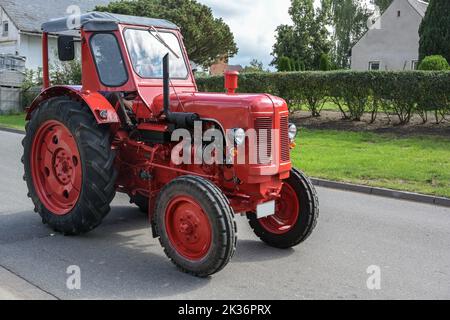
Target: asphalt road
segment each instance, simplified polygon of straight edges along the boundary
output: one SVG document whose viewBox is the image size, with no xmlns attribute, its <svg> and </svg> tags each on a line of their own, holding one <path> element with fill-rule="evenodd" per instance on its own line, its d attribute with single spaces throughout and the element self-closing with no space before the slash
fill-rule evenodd
<svg viewBox="0 0 450 320">
<path fill-rule="evenodd" d="M 208 279 L 198 279 L 179 272 L 165 256 L 157 240 L 152 238 L 146 219 L 121 194 L 114 200 L 112 212 L 100 227 L 87 235 L 76 237 L 66 237 L 56 234 L 42 224 L 38 215 L 33 211 L 22 176 L 20 135 L 0 131 L 0 298 L 85 299 L 283 299 L 450 299 L 450 209 L 353 193 L 320 188 L 321 214 L 317 228 L 309 240 L 295 249 L 280 251 L 266 246 L 254 236 L 244 218 L 238 217 L 239 240 L 236 255 L 230 264 L 220 273 Z M 81 273 L 81 290 L 69 290 L 66 285 L 68 275 L 67 268 L 72 265 L 79 266 Z M 377 290 L 368 290 L 367 283 L 369 266 L 378 266 L 380 270 L 381 288 Z"/>
</svg>

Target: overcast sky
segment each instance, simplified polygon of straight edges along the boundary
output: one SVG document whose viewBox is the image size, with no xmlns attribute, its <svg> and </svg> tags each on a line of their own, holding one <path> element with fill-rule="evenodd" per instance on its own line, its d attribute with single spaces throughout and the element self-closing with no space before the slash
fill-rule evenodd
<svg viewBox="0 0 450 320">
<path fill-rule="evenodd" d="M 292 24 L 288 12 L 290 5 L 290 0 L 230 0 L 226 1 L 222 0 L 200 0 L 198 1 L 211 7 L 215 16 L 220 17 L 229 25 L 235 37 L 239 50 L 238 55 L 230 60 L 230 64 L 235 64 L 248 65 L 251 60 L 255 58 L 263 62 L 267 68 L 272 59 L 271 54 L 273 45 L 275 41 L 275 30 L 277 26 L 281 24 Z"/>
</svg>

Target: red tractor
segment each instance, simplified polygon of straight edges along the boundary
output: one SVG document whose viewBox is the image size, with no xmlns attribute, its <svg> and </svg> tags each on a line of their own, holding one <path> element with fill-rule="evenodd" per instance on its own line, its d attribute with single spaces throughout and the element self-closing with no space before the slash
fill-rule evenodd
<svg viewBox="0 0 450 320">
<path fill-rule="evenodd" d="M 255 234 L 268 245 L 283 249 L 295 246 L 304 241 L 314 229 L 319 212 L 316 191 L 307 177 L 291 166 L 290 151 L 295 146 L 296 126 L 288 123 L 288 109 L 285 100 L 266 94 L 236 94 L 237 75 L 232 73 L 225 75 L 227 93 L 202 93 L 198 91 L 179 28 L 166 20 L 162 20 L 105 13 L 93 12 L 81 16 L 53 20 L 43 24 L 43 90 L 28 108 L 23 160 L 29 195 L 43 221 L 56 231 L 68 235 L 84 234 L 99 226 L 108 213 L 116 191 L 128 194 L 132 202 L 148 215 L 154 237 L 158 238 L 167 255 L 180 270 L 204 278 L 219 271 L 229 262 L 235 251 L 237 236 L 235 214 L 246 215 Z M 82 86 L 50 86 L 48 44 L 50 35 L 79 31 L 76 36 L 60 35 L 58 39 L 58 56 L 61 61 L 74 60 L 76 43 L 80 41 L 82 68 Z M 211 130 L 223 134 L 208 141 L 225 145 L 223 149 L 213 149 L 214 159 L 226 159 L 221 162 L 193 161 L 178 162 L 173 157 L 201 153 L 210 148 L 205 141 L 185 140 L 182 149 L 176 133 L 206 135 Z M 259 152 L 254 161 L 238 162 L 237 158 L 250 156 L 252 148 Z M 246 133 L 252 130 L 257 133 L 253 136 Z"/>
</svg>

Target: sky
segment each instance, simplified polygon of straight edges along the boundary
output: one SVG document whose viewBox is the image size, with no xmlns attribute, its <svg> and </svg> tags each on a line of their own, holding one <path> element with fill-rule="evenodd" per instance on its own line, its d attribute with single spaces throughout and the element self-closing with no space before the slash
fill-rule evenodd
<svg viewBox="0 0 450 320">
<path fill-rule="evenodd" d="M 266 69 L 272 60 L 270 53 L 275 42 L 275 29 L 281 24 L 292 24 L 288 11 L 290 4 L 290 0 L 230 0 L 226 1 L 222 0 L 197 0 L 200 2 L 212 8 L 215 17 L 221 17 L 230 27 L 240 52 L 235 57 L 230 60 L 230 64 L 240 64 L 244 66 L 248 65 L 253 58 L 263 62 Z"/>
<path fill-rule="evenodd" d="M 268 68 L 273 58 L 270 54 L 275 41 L 275 31 L 278 26 L 282 24 L 292 24 L 288 11 L 290 6 L 291 0 L 230 0 L 226 1 L 222 0 L 198 0 L 199 2 L 211 7 L 215 17 L 221 17 L 230 27 L 234 35 L 239 51 L 237 55 L 230 60 L 230 64 L 239 64 L 246 67 L 253 58 L 263 62 L 265 68 Z M 320 6 L 320 0 L 315 0 L 315 6 Z"/>
</svg>

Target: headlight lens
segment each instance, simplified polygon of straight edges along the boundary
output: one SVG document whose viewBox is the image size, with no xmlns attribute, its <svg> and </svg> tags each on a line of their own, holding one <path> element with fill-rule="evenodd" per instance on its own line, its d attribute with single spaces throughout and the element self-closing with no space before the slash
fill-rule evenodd
<svg viewBox="0 0 450 320">
<path fill-rule="evenodd" d="M 290 125 L 289 123 L 288 134 L 289 138 L 291 141 L 292 142 L 294 141 L 297 135 L 297 129 L 296 125 L 291 123 Z"/>
<path fill-rule="evenodd" d="M 237 145 L 239 146 L 243 144 L 245 141 L 246 134 L 244 129 L 240 128 L 236 128 L 238 129 L 234 129 L 234 140 L 236 144 Z"/>
</svg>

